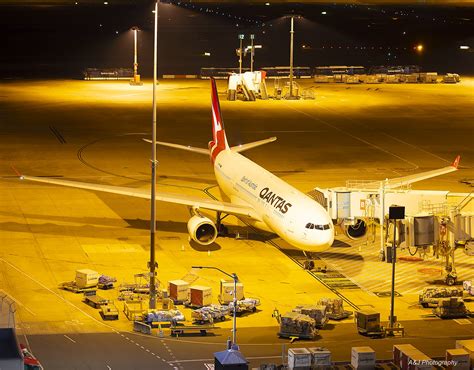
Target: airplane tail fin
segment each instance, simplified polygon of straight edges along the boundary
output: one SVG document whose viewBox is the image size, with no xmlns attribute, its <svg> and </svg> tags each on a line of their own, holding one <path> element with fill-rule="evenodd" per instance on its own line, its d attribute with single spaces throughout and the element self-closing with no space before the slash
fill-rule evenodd
<svg viewBox="0 0 474 370">
<path fill-rule="evenodd" d="M 208 145 L 212 161 L 214 161 L 217 155 L 222 151 L 226 150 L 230 150 L 225 133 L 223 121 L 221 113 L 220 106 L 216 84 L 215 79 L 211 78 L 211 94 L 212 114 L 212 118 L 213 122 L 212 124 L 213 140 L 209 142 L 209 145 Z"/>
</svg>

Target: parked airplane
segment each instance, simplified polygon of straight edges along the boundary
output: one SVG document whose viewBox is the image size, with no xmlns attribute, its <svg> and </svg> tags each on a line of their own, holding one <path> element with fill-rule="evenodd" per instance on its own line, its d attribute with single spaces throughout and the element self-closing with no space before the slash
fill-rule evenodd
<svg viewBox="0 0 474 370">
<path fill-rule="evenodd" d="M 209 245 L 216 240 L 221 225 L 222 215 L 235 215 L 256 228 L 276 233 L 283 239 L 295 246 L 309 252 L 316 252 L 325 250 L 331 246 L 334 240 L 334 225 L 326 210 L 322 205 L 239 153 L 244 151 L 277 140 L 275 137 L 233 147 L 229 147 L 224 128 L 215 80 L 211 79 L 212 122 L 213 140 L 209 142 L 208 149 L 199 148 L 164 142 L 156 142 L 160 145 L 210 156 L 217 182 L 225 201 L 220 201 L 198 197 L 158 192 L 155 200 L 185 205 L 190 208 L 192 215 L 187 224 L 189 235 L 196 242 L 203 245 Z M 60 185 L 150 199 L 151 193 L 147 190 L 79 182 L 41 177 L 26 176 L 18 174 L 22 179 Z M 440 169 L 391 180 L 390 184 L 407 184 L 451 172 L 456 170 L 459 162 L 459 156 L 452 165 Z M 216 222 L 201 214 L 200 209 L 215 211 L 217 215 Z"/>
</svg>

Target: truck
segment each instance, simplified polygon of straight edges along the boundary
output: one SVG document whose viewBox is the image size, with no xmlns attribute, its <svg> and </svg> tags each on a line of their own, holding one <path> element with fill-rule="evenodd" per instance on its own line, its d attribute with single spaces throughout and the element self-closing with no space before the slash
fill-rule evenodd
<svg viewBox="0 0 474 370">
<path fill-rule="evenodd" d="M 212 323 L 216 321 L 223 321 L 226 319 L 226 315 L 230 314 L 229 306 L 223 305 L 213 305 L 215 304 L 209 306 L 203 307 L 199 309 L 194 310 L 191 315 L 194 322 L 199 324 Z"/>
<path fill-rule="evenodd" d="M 422 307 L 426 308 L 431 307 L 437 307 L 440 300 L 444 298 L 457 297 L 463 298 L 463 291 L 457 288 L 435 287 L 428 287 L 423 290 L 419 295 L 419 303 Z"/>
<path fill-rule="evenodd" d="M 236 311 L 237 315 L 244 313 L 252 312 L 256 312 L 258 308 L 256 307 L 260 305 L 260 300 L 256 298 L 246 298 L 241 300 L 237 300 Z M 228 313 L 233 316 L 233 302 L 230 302 L 228 307 L 229 307 L 230 312 Z"/>
</svg>

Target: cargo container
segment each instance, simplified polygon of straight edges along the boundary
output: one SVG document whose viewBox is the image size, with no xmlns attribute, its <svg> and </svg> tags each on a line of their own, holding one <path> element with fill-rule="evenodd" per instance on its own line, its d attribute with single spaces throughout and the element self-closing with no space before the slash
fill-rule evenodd
<svg viewBox="0 0 474 370">
<path fill-rule="evenodd" d="M 187 300 L 188 299 L 189 291 L 189 283 L 183 280 L 173 280 L 168 282 L 168 288 L 169 298 L 171 298 L 175 303 L 179 302 L 183 302 Z"/>
<path fill-rule="evenodd" d="M 456 348 L 459 349 L 463 349 L 467 352 L 469 353 L 471 370 L 473 367 L 474 369 L 474 339 L 469 339 L 471 340 L 457 340 L 456 343 Z"/>
<path fill-rule="evenodd" d="M 218 299 L 221 304 L 227 304 L 233 301 L 234 297 L 233 293 L 234 289 L 234 282 L 228 281 L 222 279 L 220 283 L 220 293 Z M 237 300 L 243 300 L 244 298 L 244 288 L 243 283 L 238 282 L 236 286 L 237 288 Z"/>
<path fill-rule="evenodd" d="M 290 348 L 288 351 L 288 368 L 291 370 L 311 370 L 311 354 L 309 350 L 305 348 Z"/>
<path fill-rule="evenodd" d="M 195 307 L 201 307 L 210 305 L 212 302 L 212 290 L 210 287 L 202 286 L 195 285 L 190 287 L 188 298 L 188 305 Z"/>
<path fill-rule="evenodd" d="M 308 349 L 311 354 L 311 367 L 315 369 L 319 369 L 330 368 L 332 364 L 331 356 L 331 352 L 326 348 L 320 347 L 313 347 Z"/>
<path fill-rule="evenodd" d="M 375 352 L 372 348 L 367 346 L 361 347 L 352 347 L 351 352 L 351 364 L 354 369 L 365 370 L 374 369 L 376 364 L 376 357 Z"/>
<path fill-rule="evenodd" d="M 469 353 L 465 350 L 461 348 L 456 349 L 448 349 L 446 352 L 446 370 L 469 370 L 470 366 L 470 360 Z"/>
<path fill-rule="evenodd" d="M 79 288 L 84 288 L 97 286 L 98 282 L 99 276 L 98 272 L 88 269 L 82 269 L 76 271 L 76 275 L 75 279 L 76 285 Z"/>
</svg>

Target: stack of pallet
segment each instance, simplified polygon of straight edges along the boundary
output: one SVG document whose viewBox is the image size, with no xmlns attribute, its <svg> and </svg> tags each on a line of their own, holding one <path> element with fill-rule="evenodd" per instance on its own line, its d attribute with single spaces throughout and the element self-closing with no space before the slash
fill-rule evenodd
<svg viewBox="0 0 474 370">
<path fill-rule="evenodd" d="M 458 297 L 452 297 L 439 300 L 438 305 L 434 310 L 433 308 L 433 313 L 439 317 L 444 319 L 449 318 L 460 318 L 468 316 L 468 312 L 464 303 L 463 299 Z"/>
<path fill-rule="evenodd" d="M 322 298 L 316 303 L 320 306 L 326 306 L 326 313 L 328 318 L 334 320 L 340 320 L 349 317 L 352 313 L 352 312 L 344 310 L 343 304 L 343 300 L 340 298 Z"/>
<path fill-rule="evenodd" d="M 316 328 L 315 322 L 312 318 L 307 315 L 302 314 L 295 312 L 289 312 L 281 316 L 280 329 L 279 336 L 284 337 L 297 336 L 295 337 L 312 339 L 318 334 L 318 330 Z"/>
<path fill-rule="evenodd" d="M 314 320 L 317 328 L 323 328 L 328 320 L 326 313 L 326 306 L 320 305 L 301 305 L 292 310 L 293 312 L 300 313 L 308 316 Z"/>
</svg>

